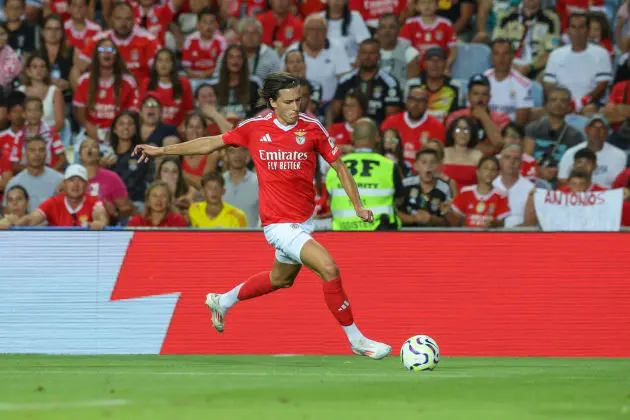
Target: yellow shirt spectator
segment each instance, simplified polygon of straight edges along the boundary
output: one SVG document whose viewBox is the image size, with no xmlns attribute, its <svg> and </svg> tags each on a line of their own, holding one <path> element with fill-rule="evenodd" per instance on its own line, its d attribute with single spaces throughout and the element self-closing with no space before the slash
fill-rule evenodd
<svg viewBox="0 0 630 420">
<path fill-rule="evenodd" d="M 189 218 L 192 227 L 199 228 L 244 228 L 248 227 L 248 221 L 245 213 L 241 210 L 224 202 L 222 209 L 216 217 L 212 219 L 208 216 L 206 210 L 207 206 L 207 202 L 198 202 L 192 204 L 189 209 Z"/>
</svg>

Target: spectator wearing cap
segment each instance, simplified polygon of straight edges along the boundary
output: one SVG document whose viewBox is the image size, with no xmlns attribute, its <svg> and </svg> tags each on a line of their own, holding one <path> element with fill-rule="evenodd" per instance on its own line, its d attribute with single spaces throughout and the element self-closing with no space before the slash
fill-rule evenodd
<svg viewBox="0 0 630 420">
<path fill-rule="evenodd" d="M 427 113 L 443 123 L 449 114 L 453 112 L 458 108 L 459 98 L 459 89 L 450 83 L 450 78 L 445 74 L 446 64 L 446 56 L 442 48 L 434 47 L 428 50 L 425 55 L 424 66 L 424 71 L 422 74 L 421 86 L 425 87 L 429 94 Z M 415 82 L 411 79 L 408 83 L 408 89 Z"/>
<path fill-rule="evenodd" d="M 493 155 L 503 147 L 503 140 L 501 134 L 501 129 L 510 122 L 510 117 L 506 114 L 490 110 L 489 107 L 491 96 L 491 85 L 489 79 L 482 74 L 476 74 L 471 77 L 468 84 L 468 97 L 469 107 L 456 111 L 449 116 L 446 121 L 447 128 L 456 119 L 462 116 L 468 116 L 472 117 L 476 124 L 477 134 L 480 143 L 476 146 L 486 155 Z"/>
<path fill-rule="evenodd" d="M 519 72 L 525 76 L 533 79 L 544 69 L 550 52 L 561 43 L 561 30 L 559 18 L 553 10 L 541 8 L 541 0 L 523 0 L 521 4 L 513 7 L 500 17 L 497 25 L 494 30 L 493 39 L 503 38 L 511 42 L 514 52 L 514 58 L 513 67 Z"/>
<path fill-rule="evenodd" d="M 354 62 L 357 56 L 359 45 L 365 40 L 371 37 L 370 32 L 363 18 L 359 12 L 350 9 L 348 0 L 328 0 L 325 11 L 319 12 L 319 15 L 325 18 L 327 23 L 327 32 L 328 38 L 344 46 L 347 55 L 350 62 Z"/>
<path fill-rule="evenodd" d="M 337 88 L 339 78 L 345 74 L 351 71 L 350 63 L 343 47 L 335 42 L 327 39 L 327 27 L 325 19 L 318 15 L 312 15 L 306 18 L 304 25 L 304 34 L 301 42 L 295 43 L 288 48 L 287 51 L 298 50 L 302 51 L 304 55 L 306 67 L 306 78 L 315 85 L 322 85 L 322 101 L 324 104 L 330 101 L 333 97 Z"/>
<path fill-rule="evenodd" d="M 577 158 L 578 154 L 581 150 L 586 148 L 596 155 L 596 161 L 597 165 L 594 169 L 592 181 L 596 183 L 609 188 L 613 183 L 617 176 L 625 169 L 627 160 L 626 153 L 606 141 L 610 128 L 608 120 L 602 114 L 596 114 L 589 119 L 585 129 L 586 135 L 586 141 L 578 144 L 570 148 L 565 152 L 560 161 L 558 169 L 558 177 L 561 184 L 566 183 L 568 175 Z"/>
<path fill-rule="evenodd" d="M 256 174 L 246 167 L 250 160 L 250 155 L 248 149 L 241 147 L 231 147 L 226 150 L 226 162 L 227 170 L 222 174 L 225 181 L 225 190 L 224 201 L 241 210 L 246 214 L 248 222 L 248 226 L 252 228 L 258 226 L 259 220 L 259 211 L 258 180 Z"/>
<path fill-rule="evenodd" d="M 380 68 L 395 77 L 398 81 L 401 88 L 403 89 L 408 86 L 408 81 L 412 81 L 420 77 L 420 69 L 418 57 L 419 53 L 417 49 L 412 46 L 410 41 L 399 37 L 401 29 L 401 25 L 397 16 L 391 13 L 387 13 L 379 19 L 375 36 L 380 44 L 380 51 L 381 55 Z"/>
<path fill-rule="evenodd" d="M 368 39 L 361 43 L 357 60 L 358 68 L 342 77 L 336 90 L 332 106 L 333 118 L 338 118 L 341 114 L 342 103 L 346 93 L 353 89 L 358 89 L 368 98 L 368 106 L 366 110 L 366 116 L 370 117 L 379 125 L 389 116 L 402 111 L 402 92 L 396 79 L 392 76 L 379 68 L 380 54 L 380 49 L 378 41 L 374 39 Z"/>
<path fill-rule="evenodd" d="M 610 56 L 605 48 L 588 42 L 588 36 L 589 16 L 582 14 L 571 14 L 568 31 L 571 43 L 559 48 L 552 52 L 547 63 L 543 80 L 548 93 L 552 86 L 559 85 L 567 87 L 571 92 L 574 107 L 577 112 L 586 111 L 591 112 L 593 107 L 597 108 L 599 103 L 606 91 L 608 84 L 612 78 L 612 72 Z"/>
<path fill-rule="evenodd" d="M 408 19 L 404 25 L 400 33 L 400 37 L 409 41 L 419 52 L 420 65 L 422 69 L 426 51 L 430 48 L 435 47 L 441 47 L 447 55 L 445 73 L 451 75 L 451 70 L 457 56 L 457 50 L 456 46 L 457 38 L 457 33 L 450 20 L 436 15 L 438 8 L 438 0 L 417 0 L 416 6 L 419 16 Z"/>
<path fill-rule="evenodd" d="M 275 49 L 279 56 L 283 55 L 287 47 L 300 40 L 303 34 L 304 24 L 300 18 L 291 13 L 291 0 L 271 0 L 271 10 L 258 14 L 257 19 L 261 22 L 263 29 L 262 42 L 267 45 Z"/>
<path fill-rule="evenodd" d="M 53 195 L 63 180 L 63 175 L 56 171 L 46 165 L 46 160 L 47 148 L 46 141 L 40 137 L 31 137 L 26 140 L 25 145 L 26 168 L 20 172 L 9 181 L 6 186 L 6 190 L 10 189 L 15 185 L 22 185 L 27 191 L 30 197 L 30 211 L 38 207 L 44 201 Z M 6 205 L 6 196 L 3 204 Z"/>
<path fill-rule="evenodd" d="M 160 147 L 164 145 L 165 141 L 168 143 L 169 141 L 177 143 L 179 134 L 175 126 L 164 123 L 162 117 L 163 113 L 162 106 L 162 102 L 163 98 L 160 92 L 153 91 L 146 94 L 141 102 L 140 115 L 141 126 L 140 127 L 140 134 L 143 143 L 152 144 Z"/>
<path fill-rule="evenodd" d="M 517 71 L 512 69 L 512 65 L 514 57 L 514 52 L 511 44 L 508 40 L 499 38 L 492 41 L 492 68 L 483 73 L 489 79 L 492 93 L 489 106 L 492 111 L 501 112 L 509 115 L 512 120 L 521 125 L 529 123 L 531 110 L 534 106 L 532 95 L 532 82 Z"/>
<path fill-rule="evenodd" d="M 262 43 L 263 28 L 261 22 L 255 18 L 247 17 L 242 19 L 238 22 L 237 29 L 240 41 L 247 55 L 247 60 L 250 74 L 263 81 L 270 73 L 280 71 L 281 64 L 280 59 L 276 51 L 267 45 Z M 222 55 L 214 75 L 218 76 L 219 70 L 223 64 L 224 57 Z"/>
<path fill-rule="evenodd" d="M 173 206 L 173 199 L 171 191 L 166 183 L 162 181 L 154 181 L 147 189 L 145 195 L 145 203 L 143 213 L 134 216 L 129 220 L 128 227 L 150 227 L 154 228 L 161 227 L 188 227 L 188 223 L 186 219 L 178 213 L 172 210 Z"/>
<path fill-rule="evenodd" d="M 194 106 L 194 101 L 192 89 L 190 82 L 186 77 L 179 76 L 177 72 L 177 60 L 174 52 L 166 48 L 162 48 L 158 52 L 151 69 L 150 77 L 143 82 L 140 89 L 140 96 L 142 97 L 149 93 L 157 93 L 162 110 L 162 119 L 165 124 L 172 125 L 178 127 L 182 123 L 184 118 L 187 113 L 193 110 Z"/>
<path fill-rule="evenodd" d="M 307 72 L 304 52 L 300 49 L 288 51 L 284 56 L 284 71 L 296 77 L 307 80 L 312 87 L 311 100 L 317 107 L 321 102 L 323 94 L 322 85 L 312 80 L 306 79 Z"/>
<path fill-rule="evenodd" d="M 546 114 L 529 124 L 525 128 L 525 139 L 524 148 L 526 153 L 531 155 L 536 159 L 538 166 L 538 177 L 547 181 L 555 181 L 559 161 L 568 148 L 575 146 L 585 140 L 582 133 L 567 123 L 565 119 L 572 109 L 571 100 L 571 92 L 565 87 L 554 87 L 549 92 L 546 99 L 545 108 Z"/>
<path fill-rule="evenodd" d="M 531 190 L 536 187 L 533 183 L 521 175 L 522 158 L 523 152 L 522 146 L 515 144 L 510 144 L 505 146 L 501 153 L 499 158 L 500 166 L 500 172 L 493 182 L 493 186 L 504 192 L 507 196 L 510 210 L 510 214 L 505 220 L 505 227 L 507 228 L 520 226 L 524 220 L 525 207 Z"/>
<path fill-rule="evenodd" d="M 88 176 L 87 171 L 82 165 L 72 164 L 65 170 L 63 185 L 63 193 L 58 194 L 46 200 L 36 209 L 16 222 L 14 226 L 37 226 L 47 221 L 48 226 L 69 227 L 88 227 L 92 229 L 102 229 L 108 225 L 109 221 L 107 213 L 100 200 L 87 194 L 88 188 Z"/>
</svg>

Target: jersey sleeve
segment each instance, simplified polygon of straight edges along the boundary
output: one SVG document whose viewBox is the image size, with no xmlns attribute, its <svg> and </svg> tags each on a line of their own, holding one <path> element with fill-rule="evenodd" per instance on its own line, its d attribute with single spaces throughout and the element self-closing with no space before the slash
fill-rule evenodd
<svg viewBox="0 0 630 420">
<path fill-rule="evenodd" d="M 74 93 L 73 98 L 72 105 L 76 107 L 80 107 L 82 108 L 86 107 L 87 102 L 88 84 L 82 80 L 77 88 Z"/>
<path fill-rule="evenodd" d="M 182 51 L 182 59 L 181 63 L 184 68 L 188 68 L 192 67 L 193 61 L 192 40 L 190 36 L 185 40 Z"/>
<path fill-rule="evenodd" d="M 452 207 L 455 211 L 461 215 L 465 215 L 464 209 L 465 211 L 467 204 L 467 194 L 458 194 L 454 199 L 452 203 Z"/>
<path fill-rule="evenodd" d="M 317 134 L 315 142 L 316 149 L 321 155 L 327 163 L 331 163 L 335 161 L 340 155 L 339 149 L 336 145 L 334 139 L 332 138 L 324 127 L 317 123 Z"/>
<path fill-rule="evenodd" d="M 234 128 L 227 132 L 222 135 L 222 139 L 225 144 L 228 145 L 243 147 L 247 148 L 249 145 L 249 135 L 251 131 L 253 122 L 250 120 L 246 120 Z"/>
<path fill-rule="evenodd" d="M 411 23 L 406 23 L 402 28 L 399 34 L 399 37 L 407 40 L 411 42 L 412 42 L 412 35 L 411 37 L 412 32 Z"/>
<path fill-rule="evenodd" d="M 595 79 L 596 82 L 607 82 L 611 80 L 613 75 L 612 70 L 612 66 L 610 58 L 607 50 L 606 53 L 602 52 L 601 54 L 598 54 L 597 61 Z"/>
</svg>

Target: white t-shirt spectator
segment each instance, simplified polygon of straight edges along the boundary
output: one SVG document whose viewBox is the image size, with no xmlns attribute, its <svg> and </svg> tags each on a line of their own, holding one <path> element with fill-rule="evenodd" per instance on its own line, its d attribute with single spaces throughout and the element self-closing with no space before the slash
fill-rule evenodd
<svg viewBox="0 0 630 420">
<path fill-rule="evenodd" d="M 338 78 L 351 70 L 350 62 L 343 47 L 334 41 L 329 41 L 326 47 L 320 51 L 317 57 L 311 57 L 304 51 L 306 70 L 306 78 L 310 81 L 322 86 L 322 102 L 329 102 L 333 97 L 338 84 Z M 297 43 L 290 46 L 287 51 L 298 50 L 301 44 Z M 285 62 L 284 56 L 281 61 Z"/>
<path fill-rule="evenodd" d="M 610 188 L 618 175 L 625 169 L 627 161 L 627 156 L 625 152 L 615 146 L 605 142 L 602 149 L 596 153 L 597 161 L 597 166 L 593 174 L 592 182 Z M 558 169 L 558 179 L 566 179 L 568 178 L 574 163 L 574 156 L 578 150 L 582 149 L 587 147 L 587 142 L 582 142 L 568 149 L 561 158 Z"/>
<path fill-rule="evenodd" d="M 504 226 L 507 228 L 515 227 L 522 224 L 524 220 L 525 207 L 529 193 L 535 186 L 532 182 L 523 177 L 519 177 L 518 181 L 508 190 L 502 181 L 501 176 L 498 176 L 493 182 L 493 186 L 498 189 L 507 194 L 510 211 L 510 215 L 505 220 Z"/>
<path fill-rule="evenodd" d="M 612 80 L 612 71 L 611 60 L 608 51 L 604 48 L 597 45 L 588 44 L 586 50 L 579 52 L 573 52 L 570 45 L 566 45 L 553 51 L 550 55 L 545 69 L 544 78 L 544 82 L 558 85 L 566 87 L 571 91 L 572 98 L 580 109 L 581 107 L 581 98 L 587 95 L 600 82 Z"/>
<path fill-rule="evenodd" d="M 533 99 L 531 93 L 532 82 L 527 78 L 518 72 L 513 70 L 510 73 L 503 81 L 497 81 L 494 69 L 489 69 L 484 73 L 491 83 L 491 96 L 489 106 L 492 111 L 508 114 L 512 120 L 516 119 L 516 109 L 530 108 L 534 107 Z"/>
<path fill-rule="evenodd" d="M 327 35 L 328 39 L 333 40 L 344 47 L 350 62 L 354 62 L 358 53 L 360 43 L 366 39 L 371 37 L 369 30 L 363 18 L 359 12 L 351 11 L 350 14 L 350 19 L 346 37 L 342 33 L 343 19 L 331 20 L 327 20 Z M 318 14 L 325 19 L 326 17 L 326 12 L 321 12 Z"/>
</svg>

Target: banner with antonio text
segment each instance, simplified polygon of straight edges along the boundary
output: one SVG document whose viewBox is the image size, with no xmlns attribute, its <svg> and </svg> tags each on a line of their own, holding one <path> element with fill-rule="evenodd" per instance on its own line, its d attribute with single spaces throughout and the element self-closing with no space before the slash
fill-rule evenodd
<svg viewBox="0 0 630 420">
<path fill-rule="evenodd" d="M 623 201 L 623 190 L 619 189 L 597 192 L 567 193 L 551 190 L 537 189 L 534 198 L 535 212 L 542 230 L 551 232 L 556 231 L 619 231 L 621 227 L 621 220 Z"/>
</svg>

